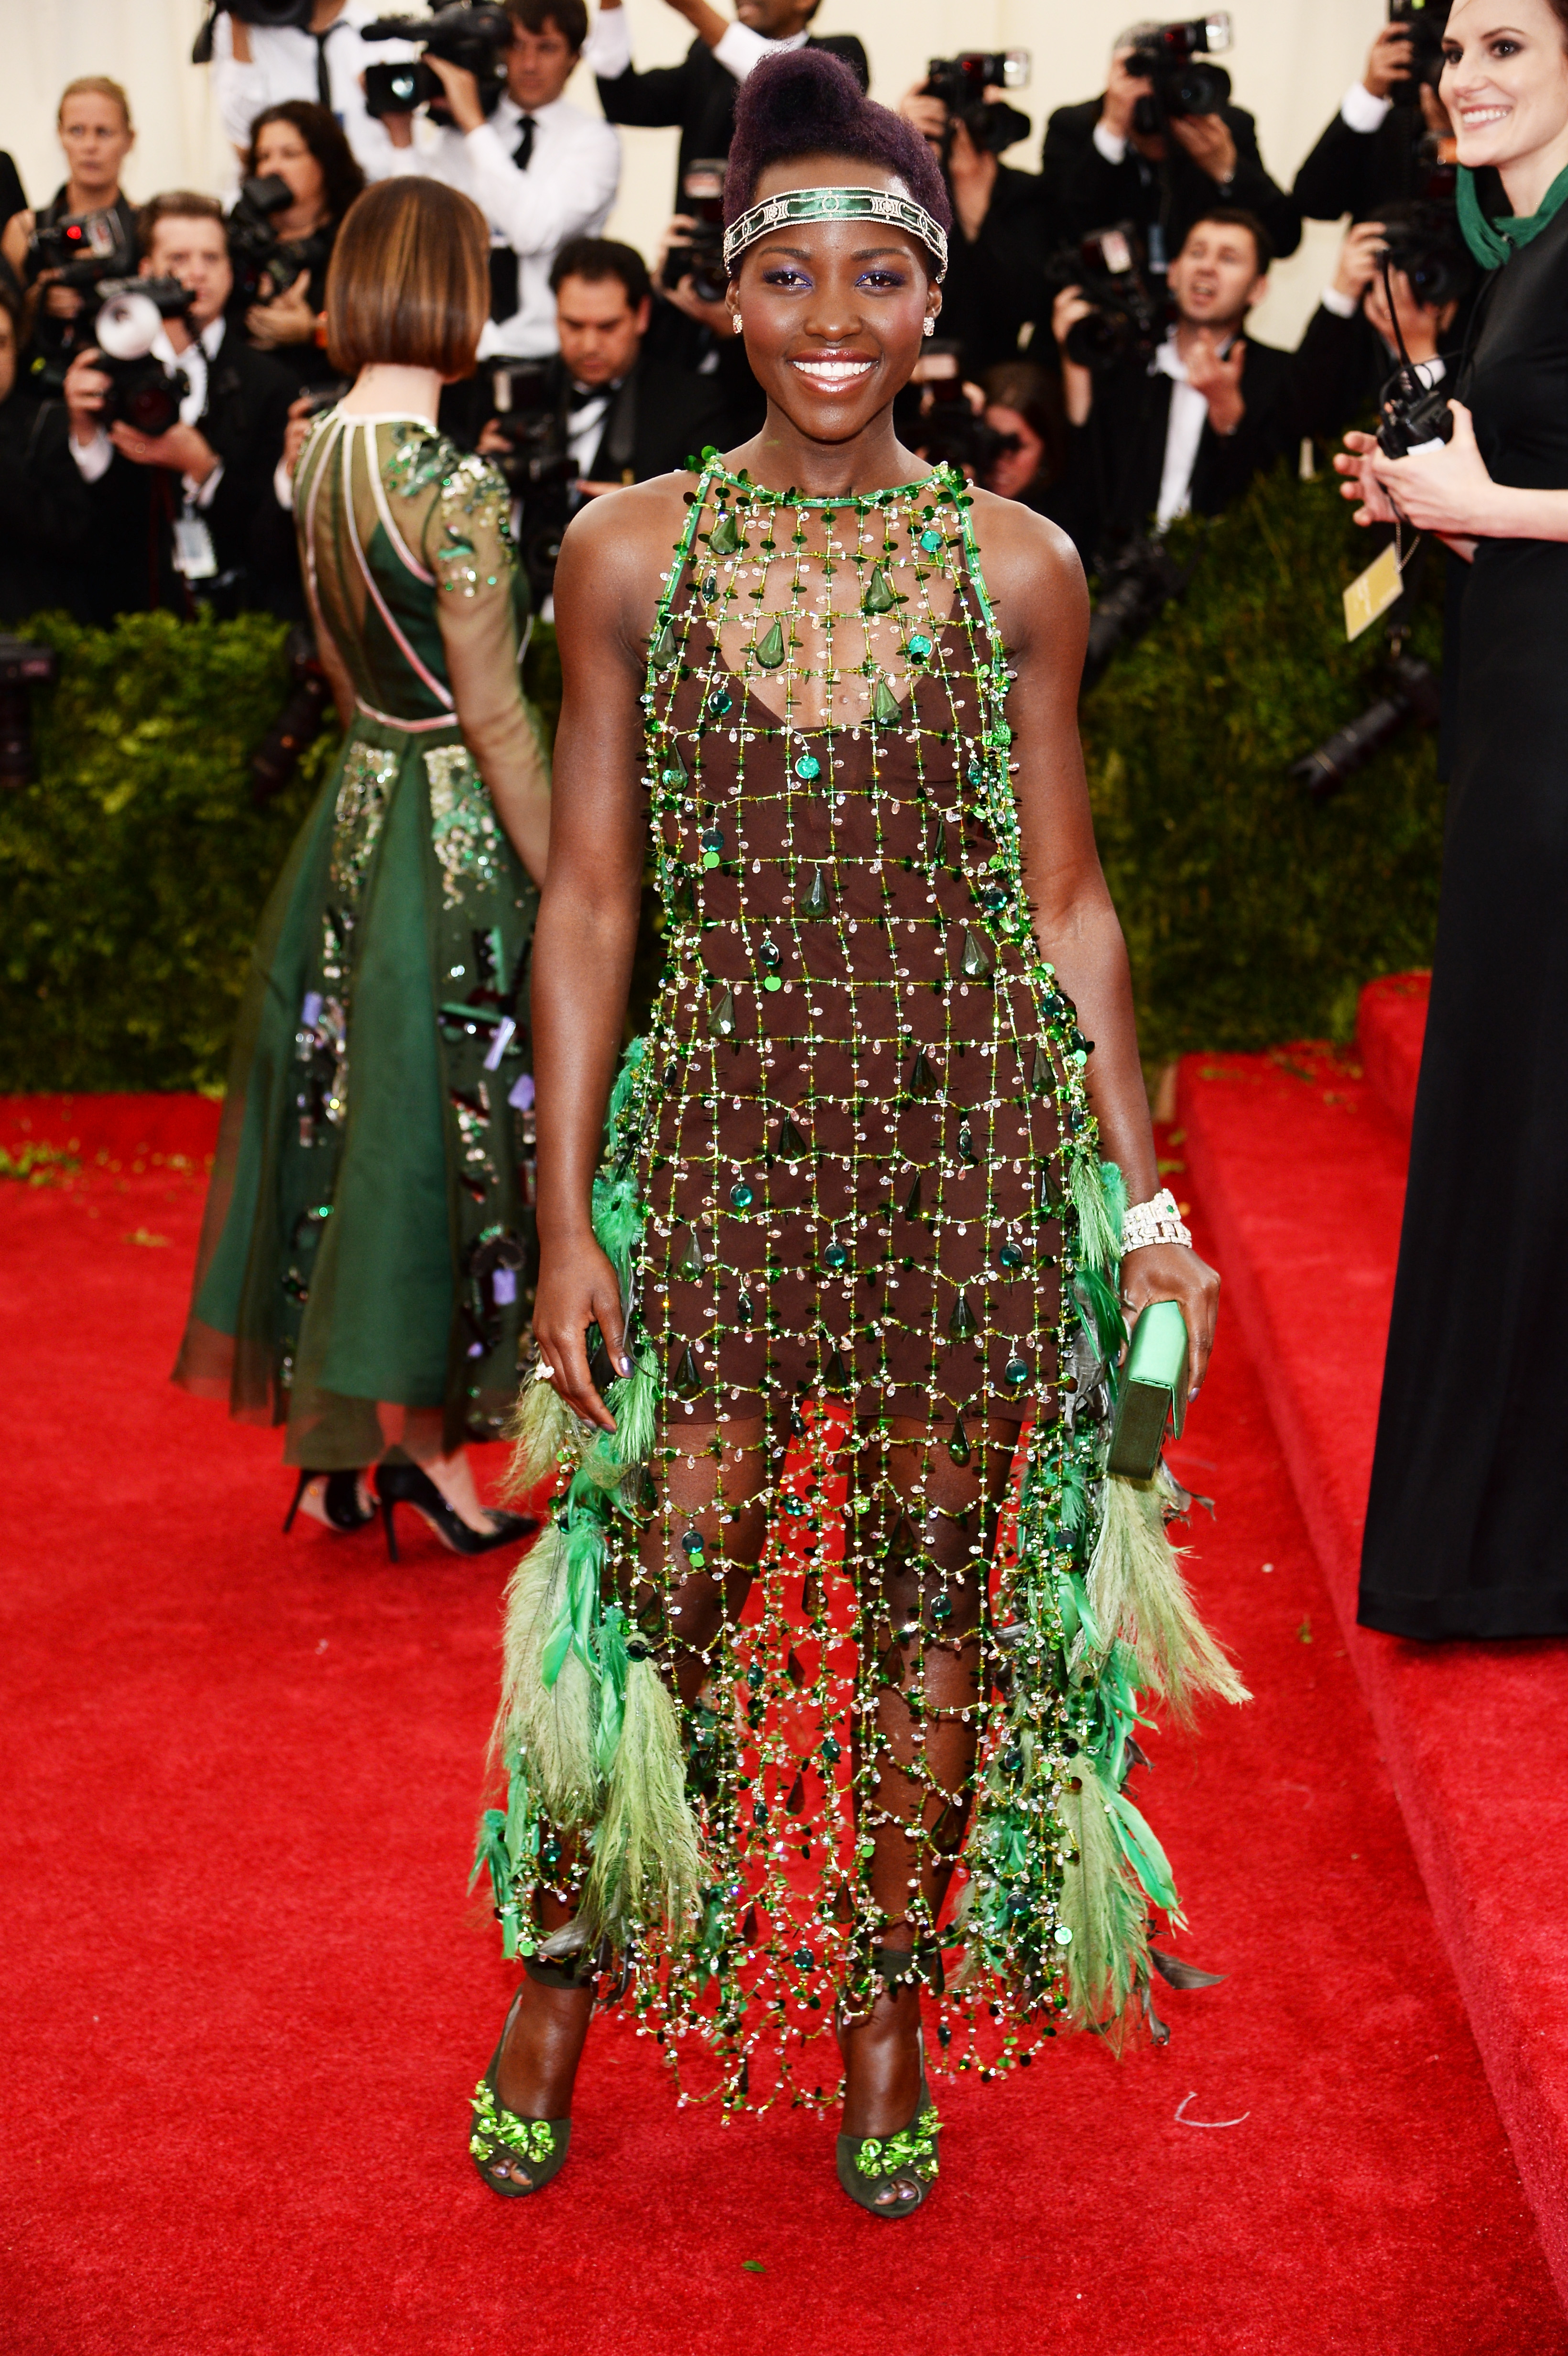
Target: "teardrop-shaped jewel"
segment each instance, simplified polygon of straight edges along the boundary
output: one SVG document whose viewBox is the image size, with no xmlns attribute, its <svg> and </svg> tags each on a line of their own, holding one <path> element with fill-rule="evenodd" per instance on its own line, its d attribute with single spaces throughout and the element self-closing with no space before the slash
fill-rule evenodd
<svg viewBox="0 0 1568 2356">
<path fill-rule="evenodd" d="M 726 988 L 710 1015 L 708 1027 L 711 1036 L 724 1040 L 733 1040 L 737 1034 L 738 1025 L 732 991 Z"/>
<path fill-rule="evenodd" d="M 719 584 L 716 573 L 710 570 L 702 582 L 700 594 L 705 601 L 711 602 L 718 597 Z"/>
<path fill-rule="evenodd" d="M 827 885 L 820 866 L 813 870 L 812 881 L 801 904 L 802 914 L 809 917 L 822 917 L 828 913 L 829 902 Z"/>
<path fill-rule="evenodd" d="M 921 1046 L 917 1051 L 909 1075 L 908 1092 L 911 1096 L 923 1096 L 931 1092 L 936 1085 L 936 1074 L 928 1058 L 924 1047 Z"/>
<path fill-rule="evenodd" d="M 777 1151 L 780 1158 L 788 1161 L 802 1159 L 807 1151 L 806 1142 L 791 1118 L 786 1117 L 781 1124 Z"/>
<path fill-rule="evenodd" d="M 667 621 L 650 650 L 650 662 L 653 669 L 659 671 L 667 670 L 677 660 L 678 644 L 673 621 Z"/>
<path fill-rule="evenodd" d="M 948 1323 L 948 1331 L 956 1340 L 973 1335 L 977 1330 L 976 1323 L 967 1301 L 966 1293 L 961 1290 Z"/>
<path fill-rule="evenodd" d="M 677 1396 L 684 1398 L 696 1397 L 702 1388 L 702 1378 L 691 1347 L 688 1343 L 673 1371 L 672 1385 Z"/>
<path fill-rule="evenodd" d="M 961 971 L 966 979 L 978 980 L 989 977 L 993 970 L 993 962 L 986 948 L 971 927 L 965 927 L 961 962 Z"/>
<path fill-rule="evenodd" d="M 902 1205 L 904 1215 L 912 1220 L 918 1220 L 923 1215 L 923 1178 L 917 1174 Z"/>
<path fill-rule="evenodd" d="M 946 848 L 945 821 L 938 812 L 930 842 L 929 856 L 932 864 L 941 866 L 945 862 Z"/>
<path fill-rule="evenodd" d="M 688 1226 L 687 1230 L 687 1241 L 676 1272 L 681 1278 L 688 1281 L 700 1280 L 706 1270 L 700 1237 L 695 1226 Z"/>
<path fill-rule="evenodd" d="M 1042 1216 L 1048 1218 L 1058 1217 L 1065 1206 L 1063 1194 L 1048 1169 L 1041 1175 L 1040 1185 L 1040 1207 Z"/>
<path fill-rule="evenodd" d="M 785 651 L 782 623 L 779 616 L 773 616 L 771 620 L 766 632 L 755 641 L 753 650 L 756 662 L 761 669 L 772 670 L 784 664 Z"/>
<path fill-rule="evenodd" d="M 826 1366 L 823 1378 L 825 1387 L 829 1392 L 843 1394 L 851 1388 L 851 1376 L 839 1350 L 836 1348 L 832 1353 Z"/>
<path fill-rule="evenodd" d="M 689 773 L 678 748 L 672 741 L 665 749 L 660 758 L 660 779 L 667 786 L 678 787 L 689 784 Z"/>
<path fill-rule="evenodd" d="M 736 1315 L 738 1324 L 744 1328 L 750 1328 L 753 1322 L 755 1313 L 755 1306 L 750 1295 L 743 1292 L 740 1295 L 737 1304 Z"/>
<path fill-rule="evenodd" d="M 900 601 L 890 584 L 883 565 L 876 564 L 873 568 L 861 602 L 862 613 L 875 616 L 892 611 Z"/>
<path fill-rule="evenodd" d="M 960 1125 L 957 1135 L 956 1147 L 958 1158 L 966 1167 L 973 1168 L 978 1166 L 972 1130 L 968 1123 L 965 1122 Z"/>
<path fill-rule="evenodd" d="M 885 676 L 879 676 L 872 701 L 870 716 L 873 725 L 885 726 L 897 725 L 901 717 L 901 708 L 898 700 Z"/>
<path fill-rule="evenodd" d="M 711 533 L 709 545 L 714 554 L 728 555 L 737 552 L 744 544 L 733 512 L 727 509 L 721 514 Z"/>
<path fill-rule="evenodd" d="M 961 1408 L 956 1413 L 954 1430 L 948 1444 L 948 1453 L 952 1462 L 958 1466 L 965 1466 L 970 1462 L 973 1451 L 965 1429 Z"/>
<path fill-rule="evenodd" d="M 1051 1070 L 1042 1044 L 1037 1042 L 1030 1082 L 1030 1093 L 1039 1096 L 1048 1092 L 1051 1085 Z"/>
</svg>

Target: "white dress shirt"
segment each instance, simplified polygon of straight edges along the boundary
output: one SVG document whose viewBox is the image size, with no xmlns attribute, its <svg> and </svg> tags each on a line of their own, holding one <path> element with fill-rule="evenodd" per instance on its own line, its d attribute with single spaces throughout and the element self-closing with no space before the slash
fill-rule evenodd
<svg viewBox="0 0 1568 2356">
<path fill-rule="evenodd" d="M 544 358 L 558 350 L 554 300 L 548 283 L 556 252 L 571 239 L 600 232 L 616 195 L 622 157 L 615 128 L 561 99 L 533 112 L 534 141 L 528 167 L 520 170 L 512 160 L 521 138 L 522 112 L 507 93 L 490 120 L 467 134 L 453 127 L 440 128 L 427 143 L 397 152 L 396 172 L 432 175 L 471 197 L 487 217 L 495 247 L 508 247 L 518 256 L 518 309 L 507 321 L 487 322 L 479 348 L 481 358 Z"/>
<path fill-rule="evenodd" d="M 180 404 L 180 422 L 188 426 L 197 426 L 207 406 L 209 365 L 216 360 L 223 340 L 226 323 L 221 316 L 200 331 L 199 337 L 182 352 L 176 352 L 165 327 L 160 329 L 151 348 L 152 356 L 171 370 L 183 370 L 188 389 Z M 83 446 L 71 438 L 69 448 L 82 479 L 90 485 L 98 482 L 108 470 L 116 453 L 106 431 L 101 426 L 91 443 Z M 187 506 L 201 510 L 209 507 L 223 476 L 221 458 L 199 485 L 188 473 L 182 479 Z"/>
<path fill-rule="evenodd" d="M 599 9 L 582 55 L 591 70 L 598 77 L 613 80 L 632 67 L 631 37 L 626 8 Z M 741 81 L 763 58 L 804 48 L 809 36 L 805 30 L 781 40 L 770 40 L 738 22 L 731 24 L 711 53 L 737 81 Z"/>
<path fill-rule="evenodd" d="M 1359 80 L 1347 91 L 1340 107 L 1341 119 L 1351 131 L 1363 134 L 1374 134 L 1381 129 L 1392 108 L 1392 102 L 1390 98 L 1375 96 Z"/>
<path fill-rule="evenodd" d="M 1160 347 L 1150 364 L 1150 373 L 1163 373 L 1173 380 L 1156 523 L 1161 531 L 1176 518 L 1189 512 L 1192 477 L 1208 413 L 1207 398 L 1190 383 L 1186 364 L 1179 354 L 1174 333 Z"/>
<path fill-rule="evenodd" d="M 247 26 L 251 61 L 245 65 L 234 59 L 230 17 L 226 10 L 215 22 L 211 71 L 214 95 L 225 134 L 237 148 L 249 145 L 251 122 L 261 110 L 292 100 L 319 102 L 318 48 L 315 37 L 298 26 Z M 349 0 L 324 38 L 333 110 L 368 179 L 385 177 L 394 169 L 395 150 L 383 123 L 368 113 L 359 79 L 368 64 L 405 62 L 418 54 L 407 41 L 365 43 L 358 28 L 384 15 L 404 13 L 400 0 L 390 0 L 385 9 L 371 0 Z"/>
</svg>

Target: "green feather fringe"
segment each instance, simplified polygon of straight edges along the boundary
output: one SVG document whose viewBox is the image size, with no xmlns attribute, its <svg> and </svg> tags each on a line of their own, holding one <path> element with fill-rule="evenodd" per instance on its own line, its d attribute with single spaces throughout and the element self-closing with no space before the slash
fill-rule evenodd
<svg viewBox="0 0 1568 2356">
<path fill-rule="evenodd" d="M 1080 1791 L 1062 1790 L 1055 1803 L 1056 1812 L 1076 1860 L 1064 1865 L 1060 1917 L 1073 1936 L 1063 1953 L 1072 2019 L 1076 2026 L 1102 2029 L 1115 2036 L 1130 1997 L 1147 1975 L 1147 1901 L 1113 1827 L 1109 1794 L 1086 1753 L 1072 1762 L 1080 1771 Z"/>
<path fill-rule="evenodd" d="M 623 1949 L 639 1927 L 658 1920 L 671 1937 L 680 1936 L 697 1915 L 704 1875 L 695 1820 L 686 1799 L 678 1713 L 654 1664 L 644 1657 L 628 1662 L 621 1732 L 611 1771 L 603 1814 L 593 1834 L 593 1862 L 579 1912 L 590 1943 L 605 1937 Z"/>
<path fill-rule="evenodd" d="M 492 1735 L 492 1751 L 514 1775 L 520 1759 L 539 1807 L 562 1831 L 592 1820 L 600 1789 L 594 1757 L 595 1687 L 588 1666 L 574 1648 L 568 1652 L 552 1684 L 547 1684 L 543 1673 L 544 1648 L 569 1599 L 568 1540 L 552 1526 L 543 1531 L 512 1576 L 506 1597 L 501 1698 Z"/>
<path fill-rule="evenodd" d="M 1100 1526 L 1089 1569 L 1086 1595 L 1104 1644 L 1120 1637 L 1136 1659 L 1138 1684 L 1166 1697 L 1178 1718 L 1189 1721 L 1195 1697 L 1205 1692 L 1236 1704 L 1251 1698 L 1230 1660 L 1204 1626 L 1180 1569 L 1180 1551 L 1172 1546 L 1166 1532 L 1159 1482 L 1138 1483 L 1111 1475 L 1102 1485 Z"/>
<path fill-rule="evenodd" d="M 1115 1180 L 1125 1209 L 1125 1194 L 1115 1164 L 1100 1165 L 1091 1154 L 1079 1151 L 1072 1156 L 1067 1181 L 1078 1224 L 1080 1261 L 1104 1277 L 1116 1269 L 1121 1252 L 1121 1221 L 1114 1222 L 1102 1170 L 1115 1171 Z"/>
<path fill-rule="evenodd" d="M 524 1380 L 507 1433 L 515 1444 L 500 1493 L 506 1498 L 529 1494 L 544 1477 L 564 1463 L 575 1466 L 592 1440 L 593 1430 L 562 1401 L 551 1383 L 539 1377 L 536 1365 Z"/>
</svg>

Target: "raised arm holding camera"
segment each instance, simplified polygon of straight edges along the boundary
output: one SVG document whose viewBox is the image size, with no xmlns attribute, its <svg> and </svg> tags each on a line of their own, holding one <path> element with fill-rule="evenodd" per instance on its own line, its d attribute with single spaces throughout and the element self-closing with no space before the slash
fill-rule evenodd
<svg viewBox="0 0 1568 2356">
<path fill-rule="evenodd" d="M 290 101 L 316 103 L 336 118 L 368 179 L 379 178 L 393 169 L 392 147 L 387 129 L 368 108 L 362 84 L 367 67 L 391 55 L 412 57 L 413 49 L 405 42 L 395 51 L 365 41 L 362 29 L 383 13 L 371 0 L 215 0 L 192 55 L 196 63 L 211 63 L 215 98 L 225 132 L 241 156 L 250 145 L 258 116 Z"/>
<path fill-rule="evenodd" d="M 1449 367 L 1443 347 L 1456 334 L 1456 323 L 1474 274 L 1450 209 L 1418 203 L 1387 207 L 1385 219 L 1351 225 L 1341 242 L 1334 275 L 1302 337 L 1276 414 L 1276 439 L 1284 451 L 1307 435 L 1329 439 L 1358 417 L 1375 410 L 1402 355 L 1429 390 L 1444 382 Z"/>
<path fill-rule="evenodd" d="M 340 125 L 318 105 L 290 100 L 258 115 L 244 160 L 245 177 L 240 198 L 228 218 L 228 234 L 236 283 L 233 302 L 251 344 L 276 354 L 303 385 L 327 381 L 332 370 L 318 335 L 328 264 L 340 220 L 366 183 Z"/>
<path fill-rule="evenodd" d="M 1560 1242 L 1568 1210 L 1568 1130 L 1563 1119 L 1560 1039 L 1568 1023 L 1568 678 L 1562 660 L 1568 611 L 1568 0 L 1455 0 L 1445 32 L 1440 94 L 1456 129 L 1459 224 L 1486 278 L 1452 404 L 1408 455 L 1393 456 L 1363 433 L 1338 462 L 1359 519 L 1436 533 L 1455 552 L 1444 669 L 1448 805 L 1437 937 L 1361 1572 L 1361 1622 L 1410 1638 L 1542 1636 L 1568 1633 L 1568 1592 L 1561 1577 L 1562 1335 L 1568 1312 L 1568 1269 Z"/>
<path fill-rule="evenodd" d="M 1216 205 L 1249 211 L 1262 223 L 1275 256 L 1285 258 L 1300 244 L 1301 218 L 1295 201 L 1272 180 L 1262 161 L 1253 115 L 1231 103 L 1229 75 L 1208 58 L 1231 47 L 1231 18 L 1217 11 L 1206 17 L 1164 24 L 1147 19 L 1127 29 L 1115 45 L 1106 91 L 1101 98 L 1058 110 L 1050 118 L 1040 160 L 1045 198 L 1070 237 L 1081 237 L 1101 223 L 1130 219 L 1141 232 L 1153 274 L 1160 277 L 1197 219 Z"/>
<path fill-rule="evenodd" d="M 1371 44 L 1364 73 L 1347 91 L 1339 109 L 1296 174 L 1292 195 L 1307 219 L 1365 220 L 1389 206 L 1429 196 L 1434 170 L 1452 167 L 1452 126 L 1436 90 L 1449 0 L 1389 0 L 1389 21 Z"/>
</svg>

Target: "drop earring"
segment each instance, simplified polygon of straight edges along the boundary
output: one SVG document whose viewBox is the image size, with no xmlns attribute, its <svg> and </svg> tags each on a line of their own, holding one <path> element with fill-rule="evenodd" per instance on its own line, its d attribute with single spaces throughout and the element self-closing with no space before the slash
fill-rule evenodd
<svg viewBox="0 0 1568 2356">
<path fill-rule="evenodd" d="M 738 336 L 743 334 L 743 322 L 740 314 L 736 312 L 731 314 L 732 332 Z"/>
<path fill-rule="evenodd" d="M 925 316 L 923 325 L 923 334 L 928 338 L 933 335 L 936 322 L 933 316 Z"/>
</svg>

